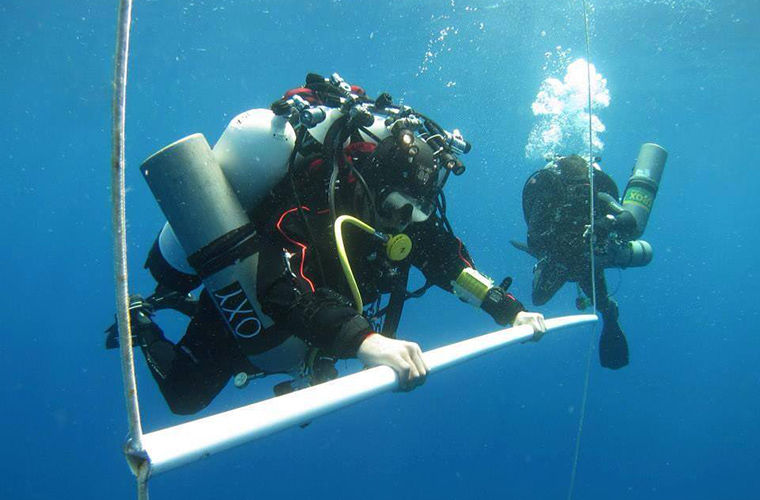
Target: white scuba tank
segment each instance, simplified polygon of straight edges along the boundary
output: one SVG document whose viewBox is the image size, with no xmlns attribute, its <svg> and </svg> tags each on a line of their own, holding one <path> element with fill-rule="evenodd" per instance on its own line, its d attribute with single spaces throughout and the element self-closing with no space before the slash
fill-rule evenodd
<svg viewBox="0 0 760 500">
<path fill-rule="evenodd" d="M 379 139 L 382 140 L 391 135 L 391 131 L 389 129 L 385 124 L 386 117 L 382 115 L 373 114 L 374 120 L 373 124 L 366 128 Z M 366 140 L 370 142 L 376 142 L 366 134 L 364 132 L 360 132 L 362 136 Z"/>
<path fill-rule="evenodd" d="M 320 123 L 309 129 L 308 130 L 309 133 L 318 143 L 323 144 L 327 133 L 329 129 L 336 120 L 345 114 L 338 109 L 324 106 L 319 107 L 325 111 L 325 119 Z"/>
<path fill-rule="evenodd" d="M 187 256 L 169 223 L 166 221 L 158 237 L 158 245 L 161 255 L 172 268 L 188 275 L 195 275 L 196 273 L 187 260 Z"/>
<path fill-rule="evenodd" d="M 321 144 L 323 144 L 328 131 L 334 122 L 345 114 L 337 108 L 332 108 L 324 106 L 320 106 L 325 112 L 326 116 L 324 120 L 312 128 L 308 129 L 309 135 Z M 366 128 L 379 139 L 381 140 L 391 135 L 391 132 L 385 124 L 386 115 L 373 114 L 374 120 L 373 124 Z M 361 137 L 366 141 L 375 143 L 375 140 L 369 135 L 360 130 Z"/>
<path fill-rule="evenodd" d="M 214 156 L 244 209 L 248 211 L 253 210 L 287 173 L 289 157 L 295 145 L 296 134 L 286 117 L 278 116 L 268 109 L 251 109 L 233 118 L 213 148 Z"/>
<path fill-rule="evenodd" d="M 221 168 L 225 178 L 232 188 L 239 202 L 245 210 L 250 210 L 261 202 L 266 195 L 287 173 L 289 156 L 295 144 L 295 131 L 286 118 L 276 116 L 270 109 L 252 109 L 238 115 L 231 120 L 212 150 L 214 158 Z M 158 240 L 160 253 L 171 267 L 186 274 L 196 274 L 187 260 L 187 255 L 168 221 L 161 230 Z"/>
</svg>

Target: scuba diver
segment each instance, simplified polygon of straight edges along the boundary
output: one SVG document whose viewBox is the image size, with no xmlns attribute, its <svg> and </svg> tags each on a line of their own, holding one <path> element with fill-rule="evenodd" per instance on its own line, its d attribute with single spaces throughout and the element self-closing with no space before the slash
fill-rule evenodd
<svg viewBox="0 0 760 500">
<path fill-rule="evenodd" d="M 523 189 L 523 212 L 527 227 L 527 244 L 512 241 L 512 245 L 536 258 L 532 291 L 532 302 L 538 306 L 547 303 L 566 282 L 578 283 L 579 295 L 575 305 L 580 309 L 588 307 L 595 288 L 598 309 L 602 316 L 603 326 L 599 344 L 600 363 L 604 367 L 617 370 L 629 364 L 629 351 L 627 341 L 619 322 L 618 303 L 609 295 L 604 272 L 606 268 L 644 267 L 652 260 L 652 245 L 639 239 L 643 233 L 657 192 L 668 152 L 656 144 L 647 143 L 642 146 L 621 203 L 617 186 L 612 178 L 600 169 L 597 163 L 593 163 L 594 205 L 594 287 L 592 281 L 590 250 L 589 168 L 587 160 L 578 155 L 550 157 L 546 166 L 529 177 Z"/>
<path fill-rule="evenodd" d="M 436 285 L 490 314 L 500 325 L 529 324 L 537 341 L 546 329 L 542 314 L 527 312 L 509 291 L 510 277 L 497 284 L 475 269 L 471 256 L 448 222 L 443 187 L 451 175 L 461 175 L 466 169 L 458 157 L 471 149 L 458 130 L 450 132 L 411 107 L 394 104 L 387 92 L 371 100 L 361 87 L 348 84 L 337 73 L 328 78 L 309 73 L 305 85 L 288 91 L 267 109 L 252 109 L 234 118 L 212 149 L 202 134 L 190 135 L 153 154 L 140 168 L 167 220 L 144 264 L 158 283 L 151 297 L 132 296 L 130 311 L 135 345 L 140 345 L 150 370 L 173 413 L 190 414 L 203 409 L 233 379 L 236 387 L 244 387 L 251 379 L 279 372 L 293 378 L 274 387 L 276 396 L 337 377 L 335 360 L 356 357 L 367 366 L 385 364 L 397 372 L 402 390 L 410 390 L 424 382 L 427 370 L 418 344 L 395 339 L 403 304 Z M 190 317 L 188 328 L 179 343 L 170 342 L 152 317 L 160 309 L 174 309 Z M 410 266 L 420 269 L 427 282 L 413 292 L 406 289 Z M 117 347 L 118 337 L 114 326 L 107 331 L 106 347 Z M 203 286 L 197 299 L 190 293 Z"/>
</svg>

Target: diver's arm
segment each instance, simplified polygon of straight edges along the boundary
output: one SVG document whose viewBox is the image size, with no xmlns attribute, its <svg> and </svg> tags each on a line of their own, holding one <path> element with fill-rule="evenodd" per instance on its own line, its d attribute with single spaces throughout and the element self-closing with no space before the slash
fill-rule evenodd
<svg viewBox="0 0 760 500">
<path fill-rule="evenodd" d="M 466 248 L 461 241 L 445 228 L 438 217 L 431 216 L 426 222 L 413 225 L 410 232 L 415 246 L 412 263 L 422 271 L 428 281 L 444 289 L 457 295 L 460 299 L 484 310 L 500 325 L 530 323 L 538 333 L 545 331 L 542 315 L 535 313 L 525 313 L 523 305 L 511 294 L 506 291 L 506 286 L 495 286 L 492 280 L 475 269 Z"/>
<path fill-rule="evenodd" d="M 318 347 L 328 354 L 342 359 L 355 357 L 360 345 L 372 331 L 368 321 L 362 316 L 358 314 L 348 299 L 330 288 L 319 288 L 314 292 L 300 290 L 288 278 L 282 278 L 273 283 L 264 293 L 260 293 L 258 297 L 264 313 L 309 344 Z"/>
<path fill-rule="evenodd" d="M 494 318 L 497 323 L 503 326 L 510 324 L 514 326 L 529 325 L 533 328 L 535 334 L 533 340 L 539 340 L 546 330 L 543 314 L 525 311 L 522 304 L 511 294 L 506 289 L 511 279 L 507 278 L 501 286 L 495 286 L 491 280 L 473 268 L 464 268 L 458 278 L 452 284 L 454 293 L 463 300 L 482 309 Z"/>
<path fill-rule="evenodd" d="M 527 244 L 530 254 L 539 259 L 543 257 L 556 247 L 555 217 L 564 199 L 565 188 L 554 168 L 542 168 L 530 176 L 523 189 L 522 197 L 523 213 L 527 227 Z"/>
<path fill-rule="evenodd" d="M 323 349 L 325 353 L 342 359 L 356 357 L 367 366 L 386 365 L 395 370 L 399 376 L 401 389 L 410 390 L 424 382 L 427 371 L 420 348 L 416 343 L 387 338 L 373 331 L 369 323 L 363 316 L 359 315 L 347 299 L 331 289 L 319 288 L 313 293 L 299 291 L 284 278 L 276 283 L 260 298 L 264 312 L 276 321 L 285 324 L 288 329 L 308 343 Z"/>
<path fill-rule="evenodd" d="M 453 292 L 452 284 L 464 269 L 473 267 L 472 260 L 463 242 L 446 229 L 443 223 L 437 216 L 433 215 L 425 222 L 416 223 L 409 227 L 407 233 L 413 241 L 412 251 L 410 256 L 411 264 L 419 269 L 424 275 L 428 282 L 449 292 Z"/>
<path fill-rule="evenodd" d="M 599 192 L 597 195 L 597 213 L 602 214 L 596 224 L 606 231 L 615 231 L 623 238 L 631 239 L 635 237 L 637 228 L 637 223 L 635 218 L 632 213 L 624 208 L 616 199 L 606 192 Z"/>
</svg>

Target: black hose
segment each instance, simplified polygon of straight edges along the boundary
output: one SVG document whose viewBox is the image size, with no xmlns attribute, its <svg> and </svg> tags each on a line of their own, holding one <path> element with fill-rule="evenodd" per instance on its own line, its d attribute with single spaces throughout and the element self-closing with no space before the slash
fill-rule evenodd
<svg viewBox="0 0 760 500">
<path fill-rule="evenodd" d="M 365 127 L 360 127 L 360 130 L 371 138 L 378 144 L 382 141 L 381 140 L 378 136 Z"/>
<path fill-rule="evenodd" d="M 288 174 L 297 210 L 306 230 L 308 238 L 315 253 L 318 269 L 322 283 L 326 283 L 325 274 L 323 267 L 321 255 L 310 224 L 304 212 L 303 208 L 295 181 L 293 173 L 295 162 L 295 158 L 307 132 L 306 127 L 301 127 L 298 132 L 293 150 L 291 152 L 288 163 Z"/>
<path fill-rule="evenodd" d="M 343 142 L 349 134 L 345 134 L 348 128 L 348 116 L 344 116 L 336 120 L 329 128 L 324 141 L 325 153 L 325 161 L 328 165 L 332 165 L 332 170 L 328 187 L 328 203 L 333 224 L 337 218 L 335 196 L 337 179 L 339 172 L 338 153 L 341 148 Z"/>
<path fill-rule="evenodd" d="M 371 217 L 370 224 L 374 225 L 376 221 L 376 216 L 377 214 L 374 196 L 365 180 L 363 176 L 359 171 L 359 170 L 352 166 L 351 169 L 352 174 L 357 178 L 362 186 L 362 188 L 366 194 L 369 201 L 370 209 L 370 215 Z"/>
<path fill-rule="evenodd" d="M 442 223 L 444 224 L 444 228 L 448 233 L 452 235 L 454 234 L 453 229 L 447 217 L 446 213 L 447 207 L 445 195 L 443 191 L 439 191 L 439 195 L 436 199 L 436 205 L 438 209 Z"/>
</svg>

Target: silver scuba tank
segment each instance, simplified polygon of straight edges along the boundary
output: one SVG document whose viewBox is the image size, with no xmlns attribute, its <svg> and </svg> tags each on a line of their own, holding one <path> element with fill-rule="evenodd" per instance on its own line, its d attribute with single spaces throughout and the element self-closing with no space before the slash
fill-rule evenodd
<svg viewBox="0 0 760 500">
<path fill-rule="evenodd" d="M 605 267 L 625 268 L 634 267 L 642 267 L 648 265 L 651 261 L 653 257 L 653 250 L 650 244 L 643 240 L 628 241 L 617 246 L 612 250 L 609 263 L 605 263 Z"/>
<path fill-rule="evenodd" d="M 625 190 L 622 203 L 623 208 L 633 216 L 636 222 L 636 233 L 632 236 L 637 239 L 644 233 L 659 186 L 667 158 L 667 151 L 659 145 L 652 143 L 646 143 L 641 146 L 638 157 Z"/>
</svg>

